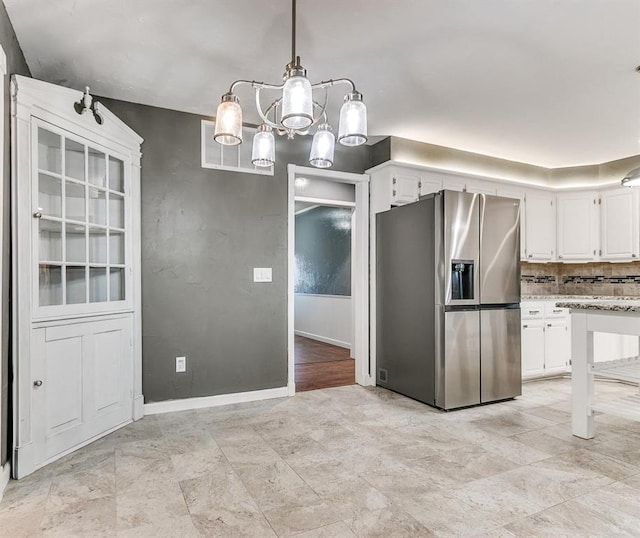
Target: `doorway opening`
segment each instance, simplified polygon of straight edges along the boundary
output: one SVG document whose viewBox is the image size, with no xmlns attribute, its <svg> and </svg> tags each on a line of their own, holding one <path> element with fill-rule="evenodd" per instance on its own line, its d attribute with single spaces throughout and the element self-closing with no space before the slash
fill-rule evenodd
<svg viewBox="0 0 640 538">
<path fill-rule="evenodd" d="M 355 384 L 355 361 L 352 355 L 354 335 L 353 323 L 354 319 L 351 289 L 352 276 L 354 268 L 352 252 L 352 232 L 355 213 L 355 188 L 353 184 L 338 183 L 316 178 L 312 179 L 299 177 L 294 181 L 295 197 L 295 267 L 294 282 L 295 382 L 297 391 L 302 391 Z"/>
<path fill-rule="evenodd" d="M 371 385 L 375 382 L 369 372 L 368 275 L 368 222 L 369 176 L 365 175 L 321 170 L 289 165 L 288 290 L 288 386 L 290 396 L 298 391 L 352 384 Z"/>
</svg>

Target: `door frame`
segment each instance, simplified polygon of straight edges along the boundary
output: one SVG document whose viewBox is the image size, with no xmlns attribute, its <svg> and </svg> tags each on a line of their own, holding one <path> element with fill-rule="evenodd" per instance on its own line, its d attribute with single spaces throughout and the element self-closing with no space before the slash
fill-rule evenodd
<svg viewBox="0 0 640 538">
<path fill-rule="evenodd" d="M 8 366 L 8 356 L 4 356 L 4 326 L 3 311 L 6 300 L 3 293 L 4 284 L 3 261 L 0 257 L 0 305 L 2 305 L 2 309 L 0 309 L 0 431 L 5 427 L 7 430 L 7 437 L 9 437 L 8 424 L 2 424 L 2 418 L 4 415 L 3 406 L 9 404 L 7 395 L 7 400 L 5 403 L 2 393 L 3 370 Z M 2 120 L 0 123 L 0 207 L 4 208 L 4 191 L 5 187 L 4 166 L 4 123 L 6 115 L 6 108 L 4 93 L 0 98 L 0 117 Z M 7 461 L 3 464 L 0 460 L 0 501 L 2 498 L 4 490 L 8 482 L 11 468 L 10 463 L 11 459 L 8 453 Z M 0 45 L 0 80 L 4 83 L 7 72 L 6 56 L 2 45 Z M 4 211 L 0 215 L 0 241 L 3 245 L 2 250 L 3 254 L 10 246 L 4 244 Z M 2 441 L 2 437 L 0 432 L 0 443 Z M 7 420 L 9 416 L 7 412 Z"/>
<path fill-rule="evenodd" d="M 295 273 L 295 179 L 300 176 L 355 185 L 355 197 L 356 201 L 352 245 L 353 266 L 352 293 L 352 303 L 354 307 L 354 340 L 352 347 L 355 360 L 355 382 L 364 386 L 376 384 L 370 372 L 369 351 L 369 187 L 370 175 L 325 170 L 288 164 L 288 224 L 287 261 L 287 318 L 288 394 L 292 397 L 295 393 L 295 341 L 294 337 L 295 315 L 294 305 L 295 301 L 294 285 Z"/>
<path fill-rule="evenodd" d="M 11 225 L 12 272 L 11 292 L 12 296 L 12 349 L 11 358 L 13 371 L 12 392 L 13 437 L 12 472 L 14 478 L 21 478 L 37 468 L 34 444 L 34 418 L 31 407 L 31 394 L 33 382 L 30 364 L 32 349 L 32 331 L 34 327 L 34 310 L 32 302 L 32 276 L 31 229 L 33 220 L 32 193 L 32 118 L 37 118 L 127 156 L 130 168 L 131 207 L 140 207 L 140 167 L 142 138 L 99 102 L 95 107 L 104 120 L 100 126 L 95 120 L 93 114 L 77 114 L 73 106 L 83 98 L 83 92 L 14 74 L 11 78 L 11 187 L 12 206 Z M 143 417 L 141 310 L 141 224 L 139 210 L 131 219 L 130 236 L 132 257 L 131 262 L 132 302 L 120 311 L 109 312 L 104 315 L 127 314 L 133 317 L 133 353 L 132 376 L 133 382 L 131 418 L 137 420 Z M 59 316 L 54 319 L 39 320 L 38 328 L 54 323 L 77 316 Z M 74 450 L 94 439 L 90 439 L 70 450 Z M 103 314 L 95 314 L 91 319 L 99 319 Z"/>
</svg>

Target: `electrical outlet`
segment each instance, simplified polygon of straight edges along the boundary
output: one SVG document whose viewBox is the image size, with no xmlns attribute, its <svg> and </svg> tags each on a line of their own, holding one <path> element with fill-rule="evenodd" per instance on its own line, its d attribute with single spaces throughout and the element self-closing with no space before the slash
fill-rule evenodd
<svg viewBox="0 0 640 538">
<path fill-rule="evenodd" d="M 176 357 L 176 372 L 186 372 L 186 357 Z"/>
</svg>

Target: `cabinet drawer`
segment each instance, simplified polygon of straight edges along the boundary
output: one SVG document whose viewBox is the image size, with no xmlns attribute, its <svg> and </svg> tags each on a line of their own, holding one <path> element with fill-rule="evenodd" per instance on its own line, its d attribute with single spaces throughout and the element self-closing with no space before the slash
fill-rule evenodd
<svg viewBox="0 0 640 538">
<path fill-rule="evenodd" d="M 543 303 L 537 304 L 533 303 L 523 303 L 521 306 L 521 319 L 543 319 L 545 312 L 545 306 Z"/>
<path fill-rule="evenodd" d="M 544 314 L 545 318 L 567 318 L 570 314 L 570 310 L 566 308 L 560 308 L 556 306 L 552 303 L 545 305 Z"/>
</svg>

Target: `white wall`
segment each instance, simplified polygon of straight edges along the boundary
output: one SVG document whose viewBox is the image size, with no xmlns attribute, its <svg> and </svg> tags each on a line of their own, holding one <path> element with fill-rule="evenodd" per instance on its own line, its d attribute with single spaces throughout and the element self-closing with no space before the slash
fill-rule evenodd
<svg viewBox="0 0 640 538">
<path fill-rule="evenodd" d="M 351 306 L 351 297 L 303 294 L 295 294 L 295 320 L 294 329 L 296 334 L 350 349 L 352 344 L 353 326 Z"/>
</svg>

